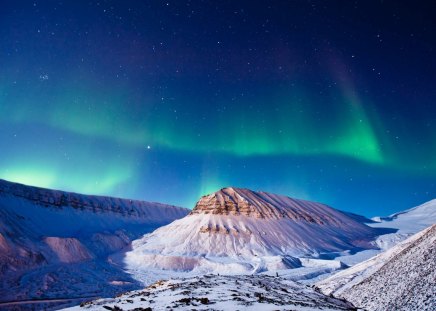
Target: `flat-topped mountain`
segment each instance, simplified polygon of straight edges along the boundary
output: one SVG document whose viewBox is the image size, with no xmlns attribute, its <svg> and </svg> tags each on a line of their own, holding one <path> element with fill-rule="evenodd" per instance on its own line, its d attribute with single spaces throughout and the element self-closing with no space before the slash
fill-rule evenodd
<svg viewBox="0 0 436 311">
<path fill-rule="evenodd" d="M 200 199 L 191 213 L 191 215 L 200 214 L 229 215 L 240 215 L 257 218 L 274 219 L 288 219 L 296 221 L 304 221 L 319 224 L 340 223 L 340 217 L 332 209 L 321 204 L 308 201 L 293 199 L 289 197 L 262 192 L 256 192 L 248 189 L 244 189 L 228 187 L 211 194 L 204 196 Z"/>
<path fill-rule="evenodd" d="M 369 227 L 339 211 L 320 203 L 294 199 L 285 196 L 234 188 L 225 188 L 200 199 L 191 213 L 187 216 L 157 230 L 132 243 L 132 250 L 123 255 L 122 261 L 133 269 L 147 269 L 152 268 L 183 271 L 232 272 L 257 272 L 302 266 L 297 257 L 319 257 L 322 253 L 347 251 L 374 247 L 369 243 L 377 234 L 377 230 Z"/>
</svg>

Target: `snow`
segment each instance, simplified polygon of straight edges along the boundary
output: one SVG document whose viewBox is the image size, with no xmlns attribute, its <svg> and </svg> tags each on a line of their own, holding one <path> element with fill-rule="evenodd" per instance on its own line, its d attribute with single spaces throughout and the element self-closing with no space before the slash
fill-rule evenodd
<svg viewBox="0 0 436 311">
<path fill-rule="evenodd" d="M 355 310 L 353 306 L 346 302 L 326 296 L 310 288 L 279 277 L 274 277 L 263 275 L 242 275 L 232 276 L 204 275 L 196 277 L 157 282 L 144 289 L 126 293 L 115 298 L 95 300 L 66 310 L 70 311 L 89 310 L 133 310 L 137 308 L 156 310 L 261 310 Z"/>
<path fill-rule="evenodd" d="M 45 237 L 44 241 L 56 255 L 60 262 L 66 263 L 70 263 L 84 261 L 88 260 L 93 258 L 93 256 L 89 251 L 78 239 L 74 238 Z"/>
<path fill-rule="evenodd" d="M 66 305 L 97 297 L 111 297 L 121 292 L 138 289 L 163 279 L 169 280 L 135 293 L 147 292 L 155 302 L 141 295 L 131 297 L 126 294 L 118 298 L 101 300 L 85 305 L 85 309 L 100 309 L 107 305 L 130 309 L 149 306 L 156 310 L 163 310 L 165 303 L 175 305 L 181 309 L 245 309 L 274 310 L 286 308 L 277 301 L 288 301 L 294 310 L 311 310 L 318 307 L 324 310 L 336 310 L 342 306 L 306 287 L 341 270 L 334 282 L 326 281 L 333 289 L 329 293 L 343 290 L 344 295 L 369 276 L 375 274 L 402 251 L 392 245 L 413 245 L 403 241 L 413 234 L 436 222 L 436 199 L 412 209 L 373 221 L 357 215 L 336 210 L 323 204 L 245 189 L 227 188 L 201 198 L 192 212 L 187 216 L 188 210 L 162 204 L 96 196 L 90 196 L 25 186 L 0 180 L 0 307 L 20 303 L 20 308 L 25 308 L 27 299 L 44 299 L 38 306 L 42 308 L 62 303 Z M 259 303 L 253 295 L 244 302 L 232 296 L 235 290 L 264 293 L 268 298 Z M 202 304 L 204 285 L 208 292 L 208 298 L 214 305 Z M 384 250 L 390 250 L 377 257 L 362 267 L 359 263 L 380 253 Z M 287 286 L 288 294 L 281 291 L 272 284 Z M 317 303 L 315 307 L 305 303 L 307 296 Z M 171 297 L 180 287 L 192 294 L 181 293 Z M 363 305 L 359 298 L 346 298 Z M 434 266 L 426 266 L 421 259 L 422 265 L 434 272 Z M 323 305 L 327 300 L 334 305 Z M 411 262 L 403 263 L 413 268 Z"/>
<path fill-rule="evenodd" d="M 138 284 L 130 276 L 120 269 L 107 263 L 107 256 L 128 246 L 130 241 L 140 236 L 187 214 L 187 209 L 155 203 L 97 196 L 90 196 L 27 186 L 0 180 L 0 302 L 15 300 L 25 300 L 34 298 L 79 297 L 86 297 L 98 295 L 111 295 L 121 291 L 137 288 Z M 95 282 L 99 282 L 100 286 L 96 286 Z"/>
<path fill-rule="evenodd" d="M 364 250 L 355 254 L 346 254 L 335 258 L 341 261 L 348 265 L 354 265 L 370 258 L 384 251 L 388 250 L 418 232 L 436 223 L 436 199 L 434 199 L 418 206 L 392 215 L 387 217 L 374 217 L 373 220 L 379 222 L 372 222 L 368 223 L 368 226 L 381 230 L 386 229 L 390 229 L 395 232 L 380 235 L 372 242 L 376 249 Z"/>
<path fill-rule="evenodd" d="M 329 294 L 349 300 L 357 306 L 370 310 L 436 310 L 436 261 L 435 257 L 436 249 L 436 224 L 435 224 L 384 252 L 370 259 L 338 273 L 317 283 L 316 286 L 325 294 Z"/>
<path fill-rule="evenodd" d="M 372 224 L 373 227 L 380 227 L 385 226 L 394 228 L 398 228 L 400 233 L 415 233 L 424 229 L 430 226 L 436 222 L 436 199 L 434 199 L 425 203 L 410 209 L 392 215 L 388 217 L 376 217 L 374 218 L 379 219 L 379 223 Z"/>
<path fill-rule="evenodd" d="M 226 188 L 216 193 L 202 198 L 191 214 L 132 242 L 130 250 L 111 257 L 112 260 L 130 271 L 135 271 L 134 277 L 143 282 L 142 278 L 138 277 L 138 271 L 158 273 L 158 270 L 167 270 L 197 274 L 212 273 L 238 274 L 245 273 L 256 273 L 302 267 L 299 257 L 318 258 L 324 253 L 361 249 L 374 247 L 370 243 L 374 238 L 377 231 L 323 204 L 293 199 L 284 196 L 255 192 L 246 189 Z"/>
</svg>

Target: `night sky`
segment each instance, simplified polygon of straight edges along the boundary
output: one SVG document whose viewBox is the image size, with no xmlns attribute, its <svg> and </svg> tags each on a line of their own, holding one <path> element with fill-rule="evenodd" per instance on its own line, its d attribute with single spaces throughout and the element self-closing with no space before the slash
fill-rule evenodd
<svg viewBox="0 0 436 311">
<path fill-rule="evenodd" d="M 266 191 L 327 203 L 336 208 L 370 216 L 387 215 L 436 198 L 436 21 L 433 1 L 81 1 L 1 1 L 0 9 L 0 178 L 27 184 L 91 194 L 100 194 L 162 202 L 192 208 L 200 196 L 227 186 L 234 186 Z"/>
</svg>

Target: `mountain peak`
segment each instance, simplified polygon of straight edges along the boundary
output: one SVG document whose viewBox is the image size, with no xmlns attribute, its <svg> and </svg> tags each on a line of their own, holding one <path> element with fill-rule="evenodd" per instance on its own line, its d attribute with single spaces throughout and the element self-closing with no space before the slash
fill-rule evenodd
<svg viewBox="0 0 436 311">
<path fill-rule="evenodd" d="M 189 215 L 157 230 L 132 244 L 132 250 L 113 260 L 126 263 L 128 267 L 136 269 L 147 268 L 182 271 L 194 271 L 253 273 L 301 266 L 301 262 L 294 256 L 317 256 L 325 252 L 335 252 L 374 247 L 370 242 L 377 233 L 376 230 L 358 222 L 341 212 L 323 204 L 290 198 L 286 196 L 231 187 L 227 187 L 201 198 Z"/>
<path fill-rule="evenodd" d="M 304 221 L 319 224 L 334 223 L 338 220 L 328 213 L 319 214 L 319 207 L 317 203 L 296 199 L 281 195 L 272 194 L 265 192 L 259 192 L 243 188 L 227 187 L 213 193 L 200 198 L 190 215 L 201 214 L 228 215 L 240 215 L 257 218 L 278 219 L 289 219 L 297 221 Z"/>
</svg>

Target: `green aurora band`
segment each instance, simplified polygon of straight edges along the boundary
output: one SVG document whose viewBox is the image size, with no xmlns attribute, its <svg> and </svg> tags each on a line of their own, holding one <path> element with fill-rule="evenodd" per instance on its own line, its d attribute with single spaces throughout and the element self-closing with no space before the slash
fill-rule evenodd
<svg viewBox="0 0 436 311">
<path fill-rule="evenodd" d="M 183 116 L 176 118 L 165 102 L 151 98 L 134 108 L 126 104 L 136 100 L 127 89 L 113 88 L 113 92 L 107 93 L 91 83 L 87 86 L 63 87 L 61 92 L 53 93 L 49 99 L 45 110 L 36 111 L 32 108 L 39 97 L 41 90 L 35 90 L 26 96 L 18 96 L 14 99 L 4 97 L 2 101 L 15 101 L 14 109 L 4 114 L 4 121 L 18 124 L 27 123 L 42 123 L 49 126 L 89 137 L 99 138 L 136 147 L 158 146 L 172 150 L 193 153 L 213 152 L 240 157 L 286 155 L 310 156 L 325 155 L 349 157 L 372 164 L 406 168 L 405 164 L 400 165 L 401 159 L 390 144 L 389 139 L 383 136 L 384 131 L 376 117 L 371 118 L 353 88 L 344 86 L 338 91 L 333 91 L 324 111 L 317 109 L 319 99 L 312 96 L 302 88 L 293 92 L 274 92 L 279 95 L 266 94 L 257 98 L 252 109 L 242 110 L 251 103 L 240 101 L 232 106 L 223 105 L 227 108 L 219 113 L 206 115 L 201 113 L 187 118 Z M 409 168 L 413 168 L 413 164 L 409 163 Z M 189 106 L 189 100 L 184 102 Z M 193 124 L 191 119 L 197 120 Z"/>
<path fill-rule="evenodd" d="M 205 97 L 188 99 L 183 92 L 172 101 L 154 96 L 146 90 L 134 91 L 127 85 L 112 85 L 109 93 L 106 87 L 90 79 L 78 79 L 71 76 L 67 84 L 61 83 L 49 89 L 42 83 L 21 89 L 17 86 L 0 83 L 0 121 L 12 125 L 37 124 L 78 135 L 77 150 L 72 147 L 66 154 L 74 154 L 75 163 L 67 169 L 63 164 L 65 159 L 49 153 L 35 154 L 31 149 L 13 160 L 9 160 L 0 167 L 0 178 L 29 184 L 93 194 L 129 195 L 125 188 L 118 190 L 123 185 L 147 175 L 148 160 L 140 157 L 141 152 L 149 146 L 155 149 L 194 155 L 204 155 L 200 177 L 197 181 L 197 193 L 190 194 L 189 202 L 195 202 L 198 197 L 215 191 L 224 186 L 234 184 L 234 180 L 210 164 L 215 156 L 242 158 L 283 156 L 304 157 L 341 157 L 356 160 L 366 164 L 401 171 L 405 170 L 419 174 L 422 167 L 428 168 L 422 174 L 429 174 L 436 169 L 436 161 L 420 150 L 413 151 L 406 145 L 397 145 L 386 133 L 386 126 L 390 122 L 383 120 L 369 99 L 361 98 L 348 77 L 336 74 L 336 83 L 327 94 L 318 97 L 307 90 L 311 88 L 300 85 L 292 88 L 266 87 L 249 97 L 245 96 L 233 102 L 230 96 L 220 98 L 221 103 L 211 101 L 211 105 L 222 108 L 214 114 L 198 103 Z M 299 186 L 307 182 L 289 171 L 284 178 L 283 194 L 292 189 L 294 195 L 308 199 L 313 196 Z M 121 150 L 122 156 L 114 154 L 101 154 L 94 142 L 104 142 Z M 428 139 L 436 147 L 436 134 L 425 134 Z M 142 162 L 141 173 L 137 172 L 138 162 Z M 174 100 L 179 108 L 174 110 Z M 31 159 L 25 154 L 32 154 Z"/>
</svg>

